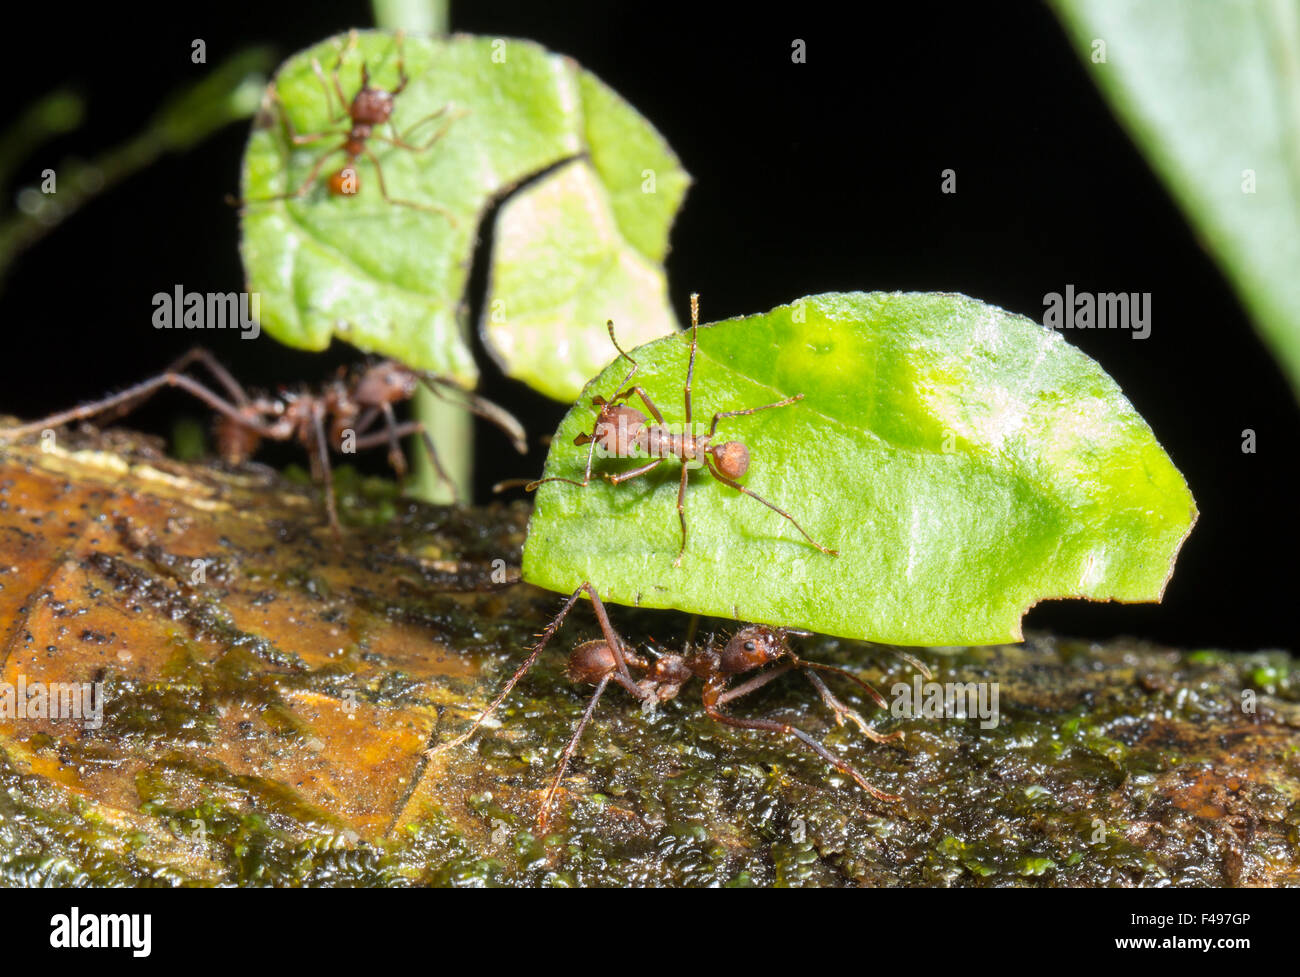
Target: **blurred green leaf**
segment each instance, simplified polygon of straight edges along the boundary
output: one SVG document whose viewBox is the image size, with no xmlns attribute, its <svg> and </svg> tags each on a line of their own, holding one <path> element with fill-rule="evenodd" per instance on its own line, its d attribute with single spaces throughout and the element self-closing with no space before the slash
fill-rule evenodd
<svg viewBox="0 0 1300 977">
<path fill-rule="evenodd" d="M 1293 0 L 1183 0 L 1163 3 L 1150 0 L 1052 0 L 1091 75 L 1191 221 L 1208 251 L 1219 261 L 1300 397 L 1300 112 L 1300 5 Z"/>
<path fill-rule="evenodd" d="M 155 162 L 163 153 L 186 151 L 232 121 L 252 115 L 257 106 L 273 56 L 268 48 L 257 47 L 238 51 L 192 85 L 183 88 L 162 105 L 142 131 L 91 160 L 64 159 L 57 167 L 55 192 L 25 186 L 18 194 L 19 211 L 0 222 L 0 276 L 4 275 L 14 257 L 49 233 L 88 201 Z M 17 124 L 5 133 L 0 154 L 0 172 L 6 180 L 18 163 L 47 139 L 80 126 L 86 106 L 79 95 L 62 90 L 44 98 L 24 114 Z"/>
<path fill-rule="evenodd" d="M 262 294 L 262 323 L 273 336 L 291 345 L 320 350 L 335 337 L 472 385 L 478 376 L 466 334 L 463 300 L 480 221 L 494 201 L 525 181 L 538 178 L 500 210 L 484 324 L 485 338 L 507 372 L 567 401 L 611 355 L 600 324 L 611 316 L 623 323 L 630 342 L 643 341 L 675 329 L 662 266 L 668 231 L 689 180 L 660 136 L 613 92 L 570 60 L 522 40 L 463 36 L 435 40 L 411 36 L 403 43 L 409 85 L 397 98 L 393 121 L 400 134 L 444 107 L 447 114 L 421 125 L 408 141 L 425 142 L 446 122 L 445 136 L 424 153 L 372 141 L 390 198 L 450 211 L 454 221 L 430 211 L 384 201 L 371 161 L 359 162 L 357 194 L 332 197 L 324 183 L 344 162 L 337 152 L 321 167 L 320 178 L 300 200 L 266 202 L 266 198 L 299 190 L 323 153 L 343 140 L 337 105 L 311 67 L 315 57 L 327 75 L 338 65 L 347 37 L 335 37 L 291 58 L 280 70 L 245 155 L 243 249 L 250 289 Z M 383 32 L 363 32 L 339 69 L 341 89 L 348 99 L 358 90 L 363 59 L 375 86 L 391 90 L 399 83 L 395 37 Z M 299 134 L 331 131 L 339 134 L 309 146 L 291 146 L 276 98 Z M 650 190 L 637 198 L 647 169 L 656 173 Z"/>
<path fill-rule="evenodd" d="M 761 315 L 701 327 L 694 385 L 694 431 L 706 433 L 712 413 L 768 404 L 799 392 L 807 396 L 795 405 L 722 421 L 715 442 L 740 438 L 752 452 L 751 468 L 741 483 L 791 513 L 816 540 L 841 552 L 838 558 L 818 552 L 780 515 L 696 470 L 685 496 L 689 535 L 682 567 L 673 568 L 681 538 L 676 507 L 679 468 L 675 462 L 615 487 L 597 477 L 585 488 L 554 481 L 539 488 L 524 553 L 524 580 L 565 593 L 589 579 L 609 601 L 720 616 L 900 644 L 978 644 L 1020 639 L 1022 614 L 1038 600 L 1064 597 L 1158 601 L 1197 513 L 1185 481 L 1117 386 L 1094 361 L 1037 323 L 960 295 L 854 293 L 818 295 Z M 680 423 L 689 341 L 674 335 L 636 349 L 637 378 L 671 423 Z M 544 475 L 582 479 L 587 449 L 573 445 L 576 434 L 593 430 L 592 395 L 613 396 L 628 367 L 617 361 L 592 382 L 556 431 Z M 596 459 L 597 473 L 644 464 L 644 459 Z"/>
</svg>

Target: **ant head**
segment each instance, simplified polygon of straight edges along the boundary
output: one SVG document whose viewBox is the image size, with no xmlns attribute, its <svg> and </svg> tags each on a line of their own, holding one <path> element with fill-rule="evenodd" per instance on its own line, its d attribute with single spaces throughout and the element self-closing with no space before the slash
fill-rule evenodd
<svg viewBox="0 0 1300 977">
<path fill-rule="evenodd" d="M 750 462 L 750 456 L 748 448 L 742 443 L 733 441 L 712 446 L 708 449 L 719 471 L 726 477 L 734 480 L 740 478 L 747 472 Z"/>
<path fill-rule="evenodd" d="M 575 438 L 575 444 L 582 445 L 594 440 L 606 457 L 627 457 L 631 455 L 638 434 L 645 428 L 646 417 L 641 411 L 623 404 L 610 404 L 596 397 L 592 402 L 601 407 L 596 423 L 594 435 L 583 434 Z"/>
<path fill-rule="evenodd" d="M 408 368 L 394 361 L 388 360 L 367 368 L 361 376 L 354 391 L 354 398 L 357 403 L 367 406 L 377 406 L 387 403 L 396 403 L 404 401 L 413 396 L 418 383 L 416 375 Z"/>
<path fill-rule="evenodd" d="M 722 673 L 732 675 L 751 671 L 790 654 L 790 649 L 786 641 L 787 631 L 762 625 L 748 625 L 736 633 L 727 643 L 720 654 L 719 665 Z"/>
<path fill-rule="evenodd" d="M 602 640 L 590 640 L 580 644 L 571 652 L 567 668 L 567 675 L 571 682 L 595 685 L 617 669 L 617 660 L 608 643 Z"/>
<path fill-rule="evenodd" d="M 380 89 L 375 89 L 368 87 L 368 76 L 353 100 L 349 114 L 354 123 L 371 126 L 378 126 L 387 122 L 391 116 L 394 108 L 394 99 L 390 92 Z"/>
</svg>

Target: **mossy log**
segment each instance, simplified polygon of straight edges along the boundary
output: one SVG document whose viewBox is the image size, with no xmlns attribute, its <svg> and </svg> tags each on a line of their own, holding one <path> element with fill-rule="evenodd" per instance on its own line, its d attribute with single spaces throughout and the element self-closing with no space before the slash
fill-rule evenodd
<svg viewBox="0 0 1300 977">
<path fill-rule="evenodd" d="M 1021 646 L 919 650 L 939 681 L 997 683 L 1000 720 L 892 716 L 845 692 L 881 732 L 904 730 L 902 739 L 882 746 L 832 722 L 811 687 L 792 673 L 735 704 L 735 712 L 782 718 L 807 729 L 901 801 L 881 803 L 792 742 L 710 722 L 693 685 L 650 715 L 616 687 L 602 701 L 569 770 L 550 834 L 534 835 L 538 806 L 588 693 L 564 678 L 565 650 L 597 632 L 589 607 L 581 606 L 493 723 L 465 745 L 428 757 L 425 749 L 458 733 L 487 702 L 558 607 L 561 598 L 516 582 L 527 507 L 435 508 L 397 500 L 382 482 L 343 482 L 344 538 L 328 530 L 316 491 L 261 469 L 181 465 L 139 435 L 81 433 L 0 449 L 0 690 L 12 690 L 0 723 L 0 882 L 7 884 L 514 885 L 1300 885 L 1300 693 L 1285 652 L 1239 655 L 1169 649 L 1129 640 L 1096 645 L 1037 634 Z M 882 690 L 914 681 L 914 669 L 879 645 L 817 638 L 801 641 L 804 657 L 845 665 Z M 17 694 L 57 683 L 102 690 L 102 720 L 16 714 Z M 628 639 L 679 649 L 690 621 L 682 614 L 613 609 Z"/>
</svg>

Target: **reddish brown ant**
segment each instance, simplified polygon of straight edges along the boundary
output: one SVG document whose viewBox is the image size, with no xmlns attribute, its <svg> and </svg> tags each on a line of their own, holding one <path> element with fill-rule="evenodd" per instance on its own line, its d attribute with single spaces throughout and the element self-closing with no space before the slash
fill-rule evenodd
<svg viewBox="0 0 1300 977">
<path fill-rule="evenodd" d="M 371 87 L 368 64 L 362 63 L 361 86 L 350 100 L 344 95 L 339 78 L 341 66 L 357 44 L 357 34 L 353 30 L 327 80 L 319 61 L 313 57 L 311 65 L 324 90 L 332 124 L 347 120 L 348 128 L 301 134 L 296 131 L 278 94 L 271 90 L 290 141 L 295 146 L 307 145 L 338 136 L 343 139 L 318 157 L 303 182 L 296 190 L 255 200 L 261 202 L 303 198 L 316 182 L 326 161 L 337 153 L 343 153 L 344 161 L 340 169 L 328 177 L 326 183 L 330 193 L 336 196 L 353 196 L 360 187 L 356 164 L 364 156 L 374 167 L 380 193 L 387 203 L 439 214 L 454 226 L 457 222 L 453 214 L 443 207 L 395 198 L 388 193 L 379 159 L 369 145 L 370 140 L 379 140 L 398 148 L 424 153 L 445 135 L 455 117 L 450 119 L 424 144 L 414 144 L 408 140 L 413 130 L 447 113 L 448 105 L 411 125 L 404 136 L 398 134 L 391 120 L 397 96 L 404 91 L 410 80 L 405 71 L 403 52 L 403 33 L 398 31 L 394 42 L 397 54 L 398 84 L 391 90 Z M 384 125 L 389 125 L 390 135 L 384 135 L 374 131 Z M 338 107 L 334 105 L 333 97 L 338 97 Z"/>
<path fill-rule="evenodd" d="M 277 397 L 251 396 L 208 351 L 195 347 L 158 375 L 108 397 L 19 426 L 0 428 L 0 441 L 13 440 L 101 414 L 121 416 L 164 387 L 179 387 L 206 404 L 218 414 L 214 431 L 219 453 L 230 464 L 240 463 L 255 451 L 262 440 L 299 441 L 309 453 L 314 478 L 324 481 L 326 507 L 331 528 L 340 533 L 328 452 L 361 451 L 387 444 L 390 463 L 400 477 L 406 475 L 407 465 L 399 440 L 412 434 L 422 437 L 440 479 L 455 492 L 455 487 L 440 462 L 429 433 L 419 421 L 398 422 L 393 405 L 409 400 L 421 385 L 441 398 L 447 390 L 461 397 L 467 410 L 488 420 L 509 436 L 520 453 L 526 452 L 525 434 L 519 422 L 502 408 L 440 376 L 385 359 L 326 382 L 320 393 L 282 391 Z M 227 394 L 225 398 L 182 371 L 196 363 L 206 368 Z"/>
<path fill-rule="evenodd" d="M 537 820 L 538 833 L 547 831 L 551 808 L 572 756 L 603 692 L 612 680 L 648 707 L 676 697 L 683 685 L 693 677 L 703 680 L 702 702 L 707 716 L 724 725 L 787 735 L 844 774 L 877 799 L 892 802 L 900 799 L 873 786 L 855 769 L 801 729 L 777 720 L 738 717 L 722 710 L 725 705 L 755 691 L 789 670 L 800 670 L 809 680 L 841 726 L 848 719 L 873 742 L 886 743 L 900 738 L 901 731 L 882 736 L 870 727 L 859 713 L 839 700 L 817 672 L 831 673 L 851 680 L 883 709 L 888 704 L 874 688 L 848 670 L 799 658 L 788 644 L 789 636 L 809 636 L 811 632 L 763 625 L 745 625 L 721 646 L 711 639 L 697 648 L 689 644 L 683 653 L 662 653 L 651 661 L 636 654 L 612 626 L 607 612 L 592 584 L 584 583 L 571 595 L 530 652 L 490 704 L 462 734 L 425 752 L 429 756 L 466 742 L 497 709 L 538 658 L 583 593 L 589 596 L 604 638 L 582 642 L 570 654 L 566 675 L 574 682 L 596 687 L 561 756 Z M 732 680 L 770 665 L 774 666 L 732 687 Z M 903 657 L 930 678 L 930 671 L 911 655 Z"/>
<path fill-rule="evenodd" d="M 635 360 L 617 344 L 612 321 L 606 322 L 610 337 L 621 358 L 627 359 L 633 366 L 612 398 L 593 397 L 591 403 L 599 411 L 593 431 L 576 436 L 575 445 L 589 445 L 583 481 L 560 476 L 546 477 L 527 484 L 529 492 L 548 482 L 564 482 L 584 488 L 591 482 L 595 451 L 598 446 L 605 456 L 627 458 L 640 451 L 654 459 L 639 467 L 615 473 L 601 473 L 611 484 L 618 485 L 651 472 L 670 457 L 682 462 L 677 502 L 682 542 L 673 566 L 681 566 L 687 541 L 685 501 L 691 461 L 698 461 L 716 480 L 762 503 L 790 522 L 813 547 L 828 555 L 838 556 L 838 552 L 815 541 L 789 513 L 736 481 L 747 473 L 752 456 L 747 446 L 739 441 L 712 444 L 720 421 L 790 405 L 804 398 L 802 392 L 764 406 L 714 413 L 708 434 L 692 434 L 692 386 L 698 343 L 698 294 L 690 295 L 692 321 L 689 362 L 684 388 L 684 424 L 682 434 L 671 432 L 658 408 L 640 386 L 627 386 L 639 368 Z M 648 425 L 645 413 L 622 402 L 638 396 L 655 421 Z"/>
</svg>

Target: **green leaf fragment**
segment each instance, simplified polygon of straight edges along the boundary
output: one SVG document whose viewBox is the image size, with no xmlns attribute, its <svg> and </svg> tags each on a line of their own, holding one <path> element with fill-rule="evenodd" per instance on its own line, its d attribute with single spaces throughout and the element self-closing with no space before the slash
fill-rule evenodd
<svg viewBox="0 0 1300 977">
<path fill-rule="evenodd" d="M 697 470 L 686 492 L 688 543 L 681 568 L 672 566 L 681 541 L 676 502 L 680 467 L 670 460 L 648 475 L 614 486 L 597 477 L 585 488 L 554 481 L 539 488 L 524 554 L 524 580 L 565 593 L 589 579 L 608 601 L 692 612 L 906 645 L 975 644 L 1020 640 L 1023 613 L 1038 600 L 1069 597 L 1158 601 L 1197 513 L 1187 485 L 1141 418 L 1098 364 L 1037 323 L 960 295 L 850 293 L 819 295 L 758 315 L 701 327 L 694 385 L 694 431 L 704 434 L 713 412 L 764 405 L 801 392 L 806 397 L 794 405 L 722 421 L 715 442 L 742 439 L 752 456 L 742 484 L 789 512 L 814 539 L 841 552 L 837 559 L 812 548 L 788 520 Z M 637 379 L 672 424 L 682 422 L 682 385 L 689 353 L 688 336 L 671 336 L 636 349 Z M 594 428 L 593 395 L 612 396 L 628 369 L 620 360 L 595 379 L 559 426 L 544 474 L 581 480 L 587 452 L 573 438 Z M 645 464 L 642 459 L 596 459 L 597 474 Z"/>
<path fill-rule="evenodd" d="M 484 336 L 507 373 L 536 383 L 546 392 L 569 400 L 609 354 L 601 323 L 616 309 L 629 342 L 640 342 L 675 330 L 662 267 L 668 232 L 689 179 L 659 134 L 613 92 L 570 60 L 522 40 L 465 36 L 437 39 L 406 37 L 401 46 L 409 85 L 396 96 L 392 127 L 407 142 L 421 146 L 445 127 L 442 137 L 422 153 L 370 139 L 390 201 L 384 198 L 373 162 L 363 157 L 356 166 L 357 193 L 332 196 L 326 182 L 346 161 L 340 151 L 323 161 L 316 180 L 300 199 L 268 200 L 303 188 L 323 153 L 342 142 L 347 126 L 329 78 L 337 65 L 341 93 L 348 100 L 360 89 L 363 60 L 375 87 L 391 91 L 399 85 L 398 47 L 392 34 L 360 32 L 352 49 L 346 36 L 332 38 L 287 60 L 275 78 L 246 151 L 243 180 L 243 254 L 250 290 L 261 294 L 262 325 L 277 339 L 294 346 L 322 350 L 334 337 L 472 386 L 478 375 L 469 344 L 463 299 L 481 222 L 496 201 L 536 177 L 502 208 L 495 236 Z M 293 145 L 284 118 L 297 134 L 333 133 L 309 145 Z M 640 192 L 642 173 L 654 170 L 653 192 Z M 598 305 L 601 319 L 575 321 Z"/>
</svg>

